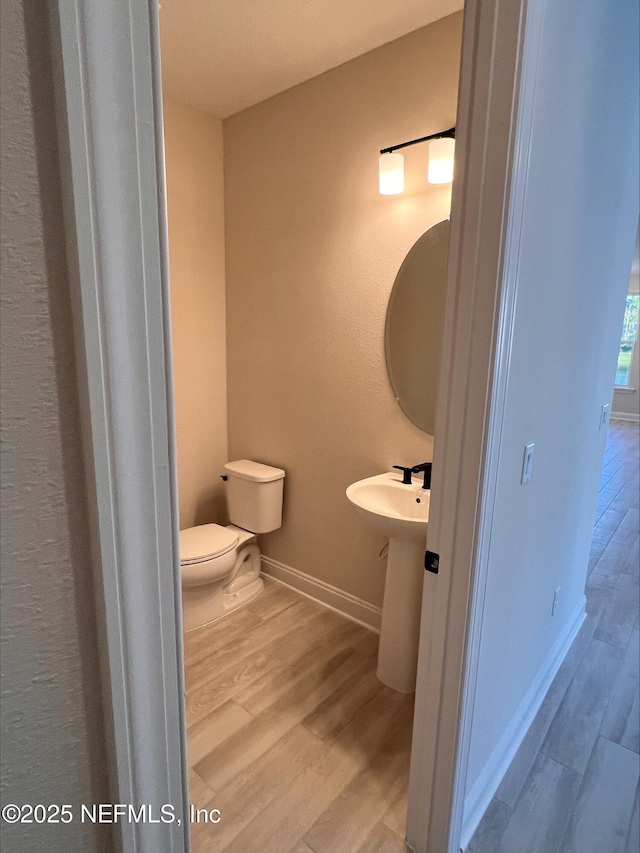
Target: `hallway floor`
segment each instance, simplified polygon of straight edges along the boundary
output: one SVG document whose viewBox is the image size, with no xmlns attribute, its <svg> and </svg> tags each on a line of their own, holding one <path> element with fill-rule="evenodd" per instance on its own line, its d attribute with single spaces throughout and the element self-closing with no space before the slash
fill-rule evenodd
<svg viewBox="0 0 640 853">
<path fill-rule="evenodd" d="M 375 676 L 378 635 L 266 578 L 265 590 L 252 602 L 219 621 L 185 634 L 190 799 L 195 808 L 221 810 L 219 824 L 191 824 L 192 848 L 196 853 L 403 853 L 413 699 L 384 687 Z"/>
<path fill-rule="evenodd" d="M 639 557 L 638 424 L 611 421 L 601 481 L 599 502 L 586 589 L 588 614 L 533 723 L 468 848 L 468 853 L 636 853 L 640 848 L 638 824 L 639 720 L 638 589 Z"/>
</svg>

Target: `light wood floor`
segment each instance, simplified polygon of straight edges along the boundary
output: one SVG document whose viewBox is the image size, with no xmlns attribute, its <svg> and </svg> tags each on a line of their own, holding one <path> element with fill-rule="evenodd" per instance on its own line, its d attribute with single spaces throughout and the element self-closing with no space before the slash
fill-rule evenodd
<svg viewBox="0 0 640 853">
<path fill-rule="evenodd" d="M 413 698 L 385 689 L 375 677 L 376 635 L 271 581 L 259 598 L 219 622 L 185 635 L 191 802 L 197 807 L 222 811 L 219 825 L 192 825 L 194 853 L 402 853 Z M 587 586 L 588 616 L 470 846 L 469 853 L 638 853 L 638 426 L 612 422 L 609 433 Z"/>
<path fill-rule="evenodd" d="M 486 813 L 469 847 L 469 853 L 638 853 L 640 846 L 638 831 L 639 706 L 638 611 L 638 529 L 638 426 L 627 422 L 612 422 L 609 430 L 586 591 L 588 616 L 556 677 L 535 720 Z"/>
<path fill-rule="evenodd" d="M 192 824 L 192 849 L 198 853 L 403 853 L 413 698 L 385 688 L 375 676 L 377 635 L 267 579 L 265 590 L 253 602 L 212 625 L 188 633 L 185 638 L 190 799 L 198 809 L 220 809 L 220 824 Z"/>
</svg>

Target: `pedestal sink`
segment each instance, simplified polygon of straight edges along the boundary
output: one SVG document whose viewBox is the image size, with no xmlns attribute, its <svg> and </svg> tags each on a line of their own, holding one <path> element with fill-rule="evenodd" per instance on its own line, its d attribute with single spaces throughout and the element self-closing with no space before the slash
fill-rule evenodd
<svg viewBox="0 0 640 853">
<path fill-rule="evenodd" d="M 390 537 L 378 658 L 377 675 L 384 684 L 398 691 L 408 693 L 415 689 L 423 578 L 424 570 L 423 566 L 431 492 L 422 488 L 422 477 L 414 479 L 411 484 L 403 484 L 400 476 L 393 473 L 384 473 L 353 483 L 346 491 L 347 497 L 359 513 L 375 530 Z"/>
</svg>

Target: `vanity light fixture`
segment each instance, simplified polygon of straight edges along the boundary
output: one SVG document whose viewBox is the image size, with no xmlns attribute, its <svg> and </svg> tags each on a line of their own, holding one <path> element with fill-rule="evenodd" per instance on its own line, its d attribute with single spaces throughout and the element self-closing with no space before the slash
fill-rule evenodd
<svg viewBox="0 0 640 853">
<path fill-rule="evenodd" d="M 402 148 L 429 141 L 429 157 L 427 175 L 428 183 L 439 184 L 451 182 L 453 178 L 453 171 L 455 140 L 455 127 L 444 131 L 412 140 L 380 150 L 379 167 L 379 194 L 388 195 L 401 194 L 404 189 L 404 159 L 402 155 L 394 153 Z"/>
</svg>

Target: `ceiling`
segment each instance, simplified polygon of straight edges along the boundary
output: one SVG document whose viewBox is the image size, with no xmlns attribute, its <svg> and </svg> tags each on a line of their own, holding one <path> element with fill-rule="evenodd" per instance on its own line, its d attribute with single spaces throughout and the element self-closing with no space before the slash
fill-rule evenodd
<svg viewBox="0 0 640 853">
<path fill-rule="evenodd" d="M 168 94 L 219 117 L 224 118 L 454 12 L 463 7 L 463 0 L 160 0 L 160 15 L 163 87 Z"/>
</svg>

